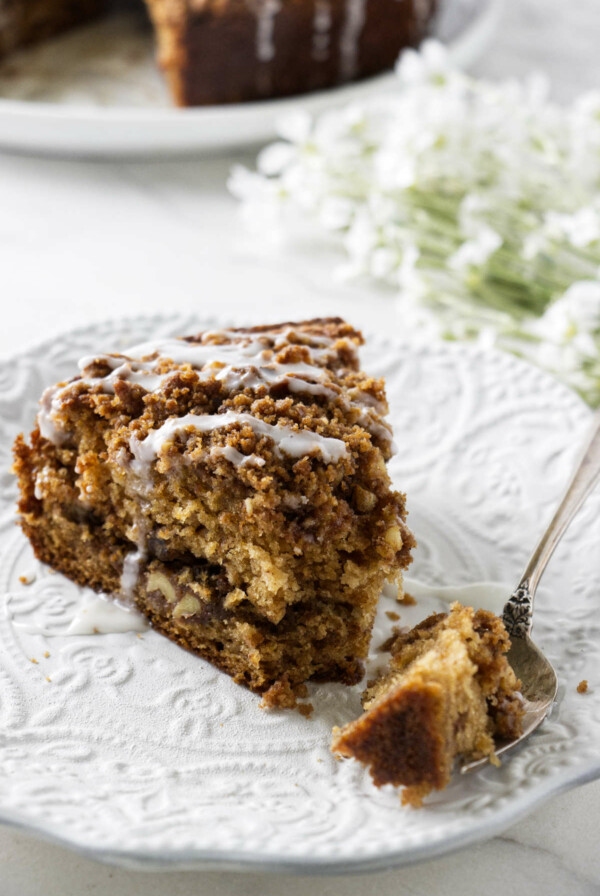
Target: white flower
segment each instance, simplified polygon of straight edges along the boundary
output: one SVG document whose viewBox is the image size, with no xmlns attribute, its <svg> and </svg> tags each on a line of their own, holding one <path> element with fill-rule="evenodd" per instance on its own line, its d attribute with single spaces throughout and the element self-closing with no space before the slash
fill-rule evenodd
<svg viewBox="0 0 600 896">
<path fill-rule="evenodd" d="M 348 231 L 344 239 L 344 243 L 349 255 L 358 262 L 366 266 L 369 255 L 375 248 L 377 244 L 377 234 L 370 216 L 366 209 L 361 209 L 356 213 Z"/>
<path fill-rule="evenodd" d="M 541 318 L 532 325 L 531 330 L 542 340 L 534 350 L 534 358 L 540 364 L 568 378 L 579 388 L 586 388 L 585 378 L 582 374 L 585 365 L 590 362 L 598 364 L 600 373 L 600 282 L 588 282 L 582 281 L 571 285 L 565 294 L 550 306 Z"/>
<path fill-rule="evenodd" d="M 547 233 L 540 226 L 540 229 L 533 231 L 525 236 L 521 250 L 521 256 L 526 261 L 531 261 L 541 254 L 550 250 L 550 241 Z"/>
<path fill-rule="evenodd" d="M 417 247 L 413 245 L 407 245 L 404 251 L 401 263 L 397 271 L 397 283 L 401 292 L 410 297 L 418 300 L 427 294 L 427 285 L 417 267 L 417 263 L 419 259 L 419 251 Z"/>
<path fill-rule="evenodd" d="M 534 327 L 535 332 L 554 342 L 572 340 L 578 335 L 600 333 L 600 282 L 592 281 L 580 281 L 571 285 L 560 299 L 554 302 L 536 323 Z"/>
<path fill-rule="evenodd" d="M 266 236 L 268 242 L 277 242 L 280 237 L 279 223 L 281 218 L 281 208 L 279 200 L 279 188 L 277 184 L 264 179 L 259 175 L 249 171 L 242 166 L 237 165 L 232 169 L 228 182 L 228 187 L 232 194 L 242 201 L 242 218 L 249 230 Z"/>
<path fill-rule="evenodd" d="M 565 306 L 568 318 L 578 333 L 587 333 L 600 332 L 600 282 L 594 281 L 581 281 L 572 284 L 561 299 L 548 309 L 545 316 L 549 315 L 560 305 Z"/>
<path fill-rule="evenodd" d="M 466 237 L 476 237 L 481 225 L 482 219 L 490 212 L 488 199 L 477 193 L 467 193 L 461 201 L 458 212 L 458 219 L 461 231 Z"/>
<path fill-rule="evenodd" d="M 257 159 L 257 168 L 260 173 L 268 177 L 281 174 L 294 159 L 296 155 L 296 150 L 291 144 L 282 142 L 277 142 L 268 146 L 261 151 Z"/>
<path fill-rule="evenodd" d="M 230 189 L 241 200 L 244 217 L 266 244 L 269 232 L 299 234 L 301 220 L 344 250 L 347 257 L 336 276 L 369 277 L 395 287 L 420 332 L 434 332 L 503 346 L 531 358 L 558 373 L 592 400 L 600 403 L 600 327 L 598 316 L 600 281 L 600 92 L 590 93 L 565 110 L 548 101 L 548 83 L 542 78 L 496 84 L 477 81 L 451 68 L 445 48 L 429 40 L 419 51 L 405 51 L 397 67 L 397 90 L 326 112 L 313 119 L 301 112 L 280 122 L 281 139 L 260 153 L 257 174 L 238 168 L 231 173 Z"/>
<path fill-rule="evenodd" d="M 489 226 L 482 225 L 474 239 L 466 241 L 448 259 L 448 266 L 452 269 L 458 271 L 464 271 L 469 268 L 484 265 L 491 255 L 501 246 L 503 241 L 501 236 Z"/>
<path fill-rule="evenodd" d="M 350 200 L 344 197 L 331 196 L 325 198 L 320 208 L 318 216 L 319 221 L 324 228 L 328 230 L 342 230 L 350 226 L 352 220 L 354 209 L 354 203 Z"/>
<path fill-rule="evenodd" d="M 428 80 L 441 80 L 451 71 L 447 52 L 443 45 L 434 40 L 426 40 L 422 43 L 419 51 L 408 49 L 402 53 L 396 67 L 396 72 L 402 84 L 410 85 Z"/>
<path fill-rule="evenodd" d="M 398 266 L 398 256 L 395 250 L 384 247 L 378 247 L 372 251 L 370 266 L 370 271 L 373 277 L 380 280 L 389 280 Z"/>
<path fill-rule="evenodd" d="M 418 301 L 412 292 L 400 292 L 397 301 L 397 309 L 401 315 L 402 329 L 402 335 L 408 338 L 418 339 L 426 344 L 444 337 L 443 326 L 438 315 Z"/>
<path fill-rule="evenodd" d="M 588 206 L 577 210 L 572 214 L 563 214 L 551 211 L 546 214 L 547 231 L 557 239 L 565 238 L 573 246 L 577 248 L 584 248 L 600 239 L 600 212 Z"/>
<path fill-rule="evenodd" d="M 308 113 L 302 110 L 297 110 L 282 117 L 277 124 L 277 132 L 281 138 L 295 144 L 302 144 L 307 142 L 312 128 L 312 118 Z"/>
</svg>

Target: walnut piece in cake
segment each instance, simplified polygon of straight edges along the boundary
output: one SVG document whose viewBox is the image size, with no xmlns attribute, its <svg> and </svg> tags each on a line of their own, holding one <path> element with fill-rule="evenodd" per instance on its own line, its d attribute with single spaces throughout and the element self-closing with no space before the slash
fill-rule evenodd
<svg viewBox="0 0 600 896">
<path fill-rule="evenodd" d="M 20 481 L 20 522 L 38 558 L 83 585 L 130 600 L 158 630 L 264 696 L 267 705 L 290 705 L 301 684 L 309 679 L 357 682 L 361 677 L 379 593 L 385 579 L 400 580 L 415 541 L 406 526 L 404 495 L 392 490 L 386 466 L 392 446 L 384 384 L 359 370 L 357 355 L 362 335 L 338 318 L 247 329 L 221 330 L 143 344 L 119 353 L 83 358 L 78 376 L 46 390 L 29 445 L 21 435 L 15 443 L 15 469 Z"/>
<path fill-rule="evenodd" d="M 432 790 L 445 788 L 450 779 L 454 759 L 459 755 L 468 758 L 494 757 L 494 737 L 511 739 L 520 736 L 522 729 L 523 704 L 518 691 L 520 684 L 506 658 L 510 643 L 502 621 L 491 613 L 453 603 L 448 614 L 433 614 L 407 633 L 398 633 L 391 643 L 390 667 L 368 686 L 363 696 L 364 714 L 334 733 L 332 751 L 346 757 L 354 757 L 369 767 L 375 785 L 404 786 L 403 803 L 418 806 Z"/>
</svg>

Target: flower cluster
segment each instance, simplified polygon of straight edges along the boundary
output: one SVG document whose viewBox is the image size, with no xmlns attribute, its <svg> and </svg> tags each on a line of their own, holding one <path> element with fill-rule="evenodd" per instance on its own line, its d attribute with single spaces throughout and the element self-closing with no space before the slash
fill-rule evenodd
<svg viewBox="0 0 600 896">
<path fill-rule="evenodd" d="M 475 80 L 452 68 L 441 45 L 427 41 L 419 52 L 406 50 L 397 67 L 397 90 L 320 116 L 297 114 L 280 123 L 281 140 L 261 151 L 255 173 L 239 167 L 232 172 L 229 189 L 242 200 L 246 216 L 262 229 L 308 218 L 334 234 L 347 256 L 339 270 L 347 277 L 365 276 L 393 285 L 407 323 L 448 338 L 480 338 L 521 354 L 553 371 L 575 387 L 591 404 L 600 404 L 600 93 L 584 96 L 568 110 L 549 103 L 542 79 L 494 84 Z"/>
</svg>

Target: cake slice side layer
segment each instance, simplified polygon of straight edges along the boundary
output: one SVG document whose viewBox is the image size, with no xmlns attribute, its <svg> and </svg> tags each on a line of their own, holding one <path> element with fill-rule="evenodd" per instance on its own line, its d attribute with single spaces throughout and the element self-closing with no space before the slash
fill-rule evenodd
<svg viewBox="0 0 600 896">
<path fill-rule="evenodd" d="M 197 336 L 146 343 L 119 353 L 81 359 L 79 377 L 46 390 L 29 444 L 20 436 L 15 445 L 15 467 L 21 487 L 20 521 L 38 556 L 79 583 L 133 601 L 162 632 L 260 693 L 285 680 L 293 687 L 310 678 L 356 681 L 361 676 L 378 596 L 384 579 L 398 579 L 409 561 L 414 540 L 405 524 L 404 496 L 392 490 L 385 465 L 392 448 L 383 383 L 359 371 L 357 353 L 361 335 L 337 318 L 257 328 L 206 332 Z"/>
</svg>

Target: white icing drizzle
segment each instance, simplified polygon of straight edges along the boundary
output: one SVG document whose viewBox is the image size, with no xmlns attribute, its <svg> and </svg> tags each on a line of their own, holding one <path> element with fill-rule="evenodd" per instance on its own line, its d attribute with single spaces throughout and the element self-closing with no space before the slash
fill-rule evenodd
<svg viewBox="0 0 600 896">
<path fill-rule="evenodd" d="M 139 578 L 140 568 L 145 556 L 145 551 L 139 547 L 136 551 L 128 553 L 124 558 L 122 572 L 120 582 L 120 589 L 119 593 L 124 600 L 129 601 L 133 600 L 135 588 Z"/>
<path fill-rule="evenodd" d="M 132 346 L 122 353 L 122 358 L 144 359 L 153 356 L 160 358 L 167 358 L 178 364 L 189 364 L 192 368 L 201 369 L 209 363 L 248 366 L 248 360 L 265 350 L 266 346 L 258 340 L 250 340 L 220 344 L 201 342 L 193 342 L 177 338 L 170 338 L 161 340 L 151 341 Z M 210 335 L 222 335 L 216 333 Z"/>
<path fill-rule="evenodd" d="M 147 557 L 147 522 L 142 516 L 134 525 L 131 533 L 136 549 L 128 553 L 124 559 L 121 574 L 118 598 L 127 606 L 134 606 L 135 591 L 140 575 L 141 568 Z"/>
<path fill-rule="evenodd" d="M 46 389 L 43 393 L 40 402 L 40 409 L 37 416 L 37 420 L 41 435 L 46 439 L 58 447 L 62 446 L 66 441 L 68 437 L 68 433 L 57 424 L 56 417 L 61 408 L 63 393 L 67 387 L 51 386 Z"/>
<path fill-rule="evenodd" d="M 432 13 L 432 7 L 431 0 L 413 0 L 415 16 L 419 33 L 420 34 L 428 23 Z"/>
<path fill-rule="evenodd" d="M 270 347 L 267 342 L 268 333 L 240 339 L 241 334 L 227 331 L 205 334 L 201 342 L 191 342 L 184 339 L 173 338 L 143 343 L 131 347 L 118 357 L 125 359 L 148 358 L 156 354 L 159 358 L 168 358 L 178 364 L 187 364 L 196 369 L 201 369 L 209 363 L 245 367 L 252 365 L 259 366 L 272 360 L 272 353 L 294 344 L 289 339 L 300 336 L 291 328 L 279 334 L 273 334 L 274 345 Z M 298 344 L 308 351 L 311 361 L 333 356 L 334 342 L 330 337 L 320 337 L 309 335 L 310 343 L 298 340 Z M 206 341 L 209 336 L 220 336 L 237 340 L 229 343 L 215 343 Z M 349 339 L 342 339 L 337 341 L 349 349 L 354 356 L 357 348 Z M 116 356 L 100 356 L 103 359 Z"/>
<path fill-rule="evenodd" d="M 281 0 L 251 0 L 250 7 L 255 13 L 257 26 L 256 29 L 256 56 L 259 62 L 264 63 L 268 63 L 272 61 L 275 55 L 276 48 L 275 44 L 274 35 L 275 20 L 277 15 L 281 9 Z"/>
<path fill-rule="evenodd" d="M 320 336 L 316 334 L 302 332 L 297 330 L 291 326 L 286 328 L 279 333 L 273 334 L 274 342 L 274 348 L 278 349 L 294 343 L 309 346 L 316 346 L 331 347 L 333 343 L 332 338 L 327 336 Z M 343 337 L 341 341 L 355 348 L 354 344 Z"/>
<path fill-rule="evenodd" d="M 341 390 L 333 384 L 317 385 L 329 379 L 329 371 L 312 363 L 300 362 L 292 364 L 279 363 L 274 360 L 274 352 L 289 344 L 286 338 L 287 334 L 282 334 L 282 339 L 272 350 L 257 340 L 227 344 L 192 343 L 178 338 L 140 344 L 129 349 L 121 356 L 103 355 L 81 359 L 79 366 L 82 371 L 94 360 L 101 361 L 111 366 L 112 373 L 102 381 L 108 382 L 107 389 L 114 391 L 114 381 L 124 376 L 131 381 L 137 382 L 149 391 L 157 391 L 170 374 L 152 374 L 156 367 L 162 360 L 169 359 L 180 365 L 188 364 L 200 372 L 200 378 L 205 380 L 213 378 L 223 383 L 228 390 L 232 391 L 239 388 L 255 388 L 262 384 L 270 385 L 288 383 L 290 391 L 334 397 Z M 331 353 L 332 339 L 315 337 L 327 347 L 322 349 L 306 346 L 312 361 Z M 156 356 L 154 361 L 135 361 L 136 356 L 142 358 Z M 230 335 L 225 332 L 211 335 Z M 86 380 L 91 384 L 95 384 L 96 380 Z"/>
<path fill-rule="evenodd" d="M 89 597 L 80 604 L 68 628 L 64 634 L 69 635 L 82 635 L 139 632 L 147 631 L 150 627 L 146 619 L 135 609 L 123 606 L 113 599 L 95 595 Z"/>
<path fill-rule="evenodd" d="M 355 389 L 350 392 L 351 397 L 356 399 L 356 404 L 365 408 L 371 409 L 376 413 L 381 416 L 385 415 L 386 410 L 384 402 L 367 392 L 357 389 Z"/>
<path fill-rule="evenodd" d="M 303 363 L 289 364 L 277 363 L 267 357 L 261 361 L 261 356 L 267 352 L 253 358 L 249 366 L 226 365 L 215 371 L 215 366 L 211 365 L 210 369 L 205 369 L 200 373 L 203 379 L 213 378 L 223 383 L 228 392 L 246 388 L 256 388 L 263 384 L 272 385 L 287 384 L 291 391 L 322 395 L 328 397 L 335 397 L 339 389 L 332 384 L 325 386 L 318 383 L 328 379 L 328 374 L 325 369 Z M 317 383 L 310 382 L 317 379 Z"/>
<path fill-rule="evenodd" d="M 333 399 L 340 390 L 335 387 L 326 387 L 322 385 L 311 383 L 294 376 L 290 377 L 286 376 L 288 388 L 295 393 L 306 393 L 325 396 Z M 278 381 L 282 378 L 280 377 L 271 381 L 274 382 Z"/>
<path fill-rule="evenodd" d="M 307 430 L 294 430 L 289 427 L 269 424 L 247 413 L 226 412 L 222 414 L 210 415 L 199 415 L 189 414 L 180 418 L 171 418 L 156 430 L 150 432 L 142 442 L 133 436 L 130 442 L 130 448 L 134 457 L 132 467 L 137 474 L 145 475 L 150 465 L 158 456 L 162 448 L 178 433 L 190 428 L 203 433 L 227 427 L 234 424 L 249 425 L 254 433 L 259 436 L 265 436 L 275 443 L 277 449 L 288 456 L 298 458 L 316 453 L 320 454 L 325 463 L 335 463 L 347 455 L 346 445 L 342 440 L 325 437 Z"/>
<path fill-rule="evenodd" d="M 313 23 L 312 57 L 315 61 L 320 62 L 326 61 L 330 55 L 330 36 L 332 21 L 331 8 L 331 4 L 330 0 L 315 0 L 315 9 Z"/>
<path fill-rule="evenodd" d="M 385 421 L 380 422 L 373 419 L 371 410 L 367 409 L 362 412 L 357 421 L 363 429 L 383 442 L 389 444 L 393 454 L 397 453 L 397 448 L 392 438 L 392 432 L 390 426 Z"/>
<path fill-rule="evenodd" d="M 345 81 L 350 80 L 356 76 L 358 65 L 358 58 L 359 42 L 366 16 L 366 0 L 345 0 L 345 16 L 340 39 L 340 80 Z"/>
<path fill-rule="evenodd" d="M 224 457 L 235 466 L 241 468 L 252 466 L 256 466 L 260 467 L 265 465 L 265 460 L 259 456 L 254 454 L 248 455 L 243 454 L 231 446 L 215 446 L 210 449 L 209 457 Z"/>
<path fill-rule="evenodd" d="M 58 447 L 63 446 L 69 435 L 58 423 L 57 416 L 68 391 L 79 383 L 92 387 L 98 386 L 105 394 L 115 394 L 115 384 L 118 380 L 131 382 L 140 385 L 148 392 L 157 391 L 171 375 L 173 371 L 163 374 L 154 373 L 155 363 L 147 364 L 109 355 L 80 359 L 79 368 L 83 371 L 93 360 L 101 360 L 111 366 L 111 374 L 104 377 L 82 377 L 63 386 L 52 386 L 45 390 L 41 399 L 37 419 L 41 435 Z"/>
<path fill-rule="evenodd" d="M 101 361 L 111 368 L 111 374 L 103 377 L 82 377 L 79 381 L 91 386 L 100 385 L 104 393 L 115 394 L 115 383 L 120 380 L 140 385 L 148 392 L 154 392 L 161 388 L 165 381 L 172 375 L 173 371 L 162 374 L 155 373 L 156 362 L 146 362 L 113 355 L 86 356 L 77 363 L 82 375 L 88 366 L 97 361 Z"/>
<path fill-rule="evenodd" d="M 179 365 L 189 364 L 203 381 L 214 379 L 222 383 L 228 392 L 263 386 L 286 385 L 290 392 L 320 396 L 330 399 L 339 398 L 345 408 L 356 407 L 363 409 L 357 422 L 373 436 L 387 443 L 391 443 L 391 432 L 387 424 L 375 418 L 384 411 L 382 403 L 367 393 L 356 390 L 351 403 L 344 400 L 339 386 L 329 381 L 330 371 L 315 362 L 331 356 L 335 341 L 329 337 L 302 333 L 290 326 L 278 334 L 242 334 L 224 330 L 204 334 L 201 343 L 172 338 L 138 344 L 117 355 L 104 354 L 84 357 L 78 363 L 82 375 L 93 362 L 104 363 L 112 371 L 105 377 L 84 377 L 60 387 L 53 386 L 43 394 L 38 418 L 41 434 L 58 446 L 64 444 L 68 435 L 59 426 L 56 416 L 69 389 L 79 383 L 100 388 L 103 393 L 114 394 L 116 381 L 123 380 L 140 385 L 148 392 L 155 392 L 162 388 L 175 371 L 158 374 L 157 369 L 162 362 L 168 359 Z M 275 360 L 276 352 L 298 341 L 308 353 L 311 362 L 281 363 Z M 237 342 L 220 344 L 209 341 L 217 338 L 236 338 Z M 343 338 L 342 343 L 354 353 L 355 344 Z M 274 343 L 273 348 L 267 345 L 269 340 Z"/>
</svg>

